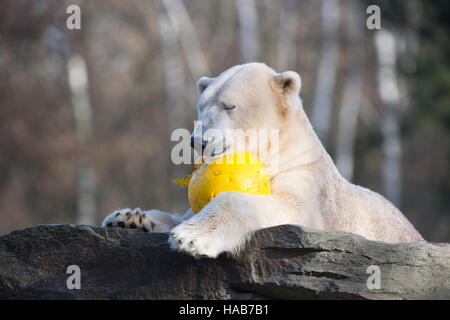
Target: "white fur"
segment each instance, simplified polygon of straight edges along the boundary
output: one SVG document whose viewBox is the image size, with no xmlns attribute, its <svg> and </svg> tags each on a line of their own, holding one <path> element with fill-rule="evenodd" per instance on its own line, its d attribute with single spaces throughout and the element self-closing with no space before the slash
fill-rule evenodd
<svg viewBox="0 0 450 320">
<path fill-rule="evenodd" d="M 213 128 L 224 132 L 228 129 L 247 129 L 251 128 L 280 129 L 278 169 L 270 172 L 272 195 L 251 195 L 234 192 L 225 192 L 220 194 L 194 216 L 191 210 L 179 221 L 170 214 L 158 212 L 152 219 L 155 225 L 165 225 L 158 230 L 171 231 L 170 242 L 171 248 L 197 256 L 217 257 L 221 252 L 236 252 L 243 246 L 248 236 L 258 229 L 283 224 L 299 224 L 313 228 L 327 230 L 341 230 L 361 235 L 369 239 L 390 242 L 425 241 L 401 212 L 379 194 L 350 183 L 341 176 L 317 137 L 305 113 L 299 96 L 301 81 L 297 73 L 290 71 L 279 74 L 264 64 L 252 63 L 233 67 L 215 78 L 201 78 L 196 85 L 201 94 L 198 106 L 199 118 L 202 122 L 202 131 Z M 269 166 L 272 155 L 260 153 L 259 157 L 264 166 Z M 232 150 L 235 143 L 232 138 L 225 136 L 227 150 Z M 223 103 L 237 105 L 236 109 L 229 111 L 222 108 Z M 177 224 L 173 229 L 167 221 Z"/>
</svg>

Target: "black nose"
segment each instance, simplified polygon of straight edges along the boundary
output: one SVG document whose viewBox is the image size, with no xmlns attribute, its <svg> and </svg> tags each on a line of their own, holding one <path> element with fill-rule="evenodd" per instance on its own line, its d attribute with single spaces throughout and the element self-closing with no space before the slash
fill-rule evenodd
<svg viewBox="0 0 450 320">
<path fill-rule="evenodd" d="M 207 143 L 208 142 L 202 139 L 201 142 L 202 150 L 203 152 L 206 147 Z M 195 140 L 196 140 L 192 135 L 191 140 L 191 146 L 194 150 L 195 148 Z"/>
</svg>

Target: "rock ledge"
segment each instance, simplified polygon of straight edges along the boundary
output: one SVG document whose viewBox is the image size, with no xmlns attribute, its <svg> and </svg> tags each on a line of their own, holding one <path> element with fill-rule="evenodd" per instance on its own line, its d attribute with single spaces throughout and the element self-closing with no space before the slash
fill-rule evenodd
<svg viewBox="0 0 450 320">
<path fill-rule="evenodd" d="M 450 249 L 424 243 L 393 244 L 371 241 L 359 236 L 342 232 L 319 231 L 292 225 L 277 226 L 256 232 L 244 250 L 236 257 L 222 255 L 217 259 L 195 259 L 187 255 L 170 251 L 167 242 L 168 235 L 164 233 L 145 233 L 139 230 L 70 225 L 42 225 L 15 231 L 0 238 L 0 299 L 263 299 L 267 298 L 284 299 L 450 299 Z M 66 269 L 71 265 L 79 266 L 81 273 L 81 289 L 67 289 L 68 274 Z M 381 281 L 381 289 L 368 289 L 367 282 L 369 277 L 368 266 L 379 266 Z"/>
</svg>

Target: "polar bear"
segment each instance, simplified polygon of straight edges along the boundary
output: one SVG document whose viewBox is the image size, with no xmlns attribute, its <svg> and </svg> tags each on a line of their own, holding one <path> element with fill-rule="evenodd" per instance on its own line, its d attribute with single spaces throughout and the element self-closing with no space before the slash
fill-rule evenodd
<svg viewBox="0 0 450 320">
<path fill-rule="evenodd" d="M 299 94 L 301 86 L 300 76 L 294 70 L 278 73 L 263 63 L 248 63 L 230 68 L 215 78 L 202 77 L 196 82 L 200 97 L 198 103 L 198 115 L 201 126 L 194 129 L 192 138 L 206 144 L 215 142 L 206 140 L 198 134 L 212 128 L 224 133 L 224 151 L 233 150 L 234 141 L 224 132 L 229 129 L 267 128 L 279 130 L 278 153 L 278 170 L 269 173 L 272 191 L 270 195 L 252 195 L 235 192 L 223 192 L 213 199 L 195 216 L 190 209 L 183 217 L 157 210 L 147 211 L 124 209 L 112 213 L 105 218 L 102 226 L 118 226 L 128 228 L 138 228 L 152 232 L 170 232 L 169 242 L 172 249 L 186 252 L 196 257 L 205 256 L 213 258 L 224 252 L 236 253 L 245 243 L 249 236 L 258 229 L 284 224 L 297 224 L 316 229 L 329 230 L 341 230 L 363 236 L 368 239 L 389 242 L 421 242 L 425 241 L 403 214 L 392 204 L 380 195 L 363 187 L 352 184 L 340 174 L 315 133 L 304 111 Z M 269 159 L 263 157 L 259 159 L 265 167 Z"/>
</svg>

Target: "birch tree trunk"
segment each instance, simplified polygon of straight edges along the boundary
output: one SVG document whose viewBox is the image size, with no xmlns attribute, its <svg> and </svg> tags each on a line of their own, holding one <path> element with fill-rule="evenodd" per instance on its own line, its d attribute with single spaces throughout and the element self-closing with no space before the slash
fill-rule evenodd
<svg viewBox="0 0 450 320">
<path fill-rule="evenodd" d="M 191 76 L 194 81 L 189 85 L 184 87 L 183 94 L 192 109 L 196 110 L 196 101 L 192 100 L 192 97 L 196 97 L 195 82 L 201 77 L 210 74 L 208 64 L 198 39 L 197 33 L 194 27 L 188 12 L 182 0 L 161 0 L 170 22 L 172 30 L 175 36 L 181 43 L 181 48 L 189 69 Z M 184 120 L 188 119 L 190 113 L 184 110 Z"/>
<path fill-rule="evenodd" d="M 175 33 L 166 15 L 162 13 L 159 18 L 159 26 L 162 49 L 164 71 L 165 77 L 166 93 L 167 97 L 166 104 L 167 110 L 169 114 L 169 129 L 172 130 L 183 124 L 183 96 L 185 75 L 178 49 Z"/>
<path fill-rule="evenodd" d="M 194 27 L 182 0 L 161 0 L 167 12 L 170 22 L 175 33 L 179 37 L 188 65 L 190 71 L 195 80 L 203 76 L 209 74 L 207 61 L 204 56 Z"/>
<path fill-rule="evenodd" d="M 71 93 L 71 97 L 74 115 L 75 129 L 77 137 L 81 143 L 86 143 L 92 138 L 92 112 L 88 88 L 88 80 L 86 64 L 84 58 L 79 55 L 73 55 L 68 59 L 67 66 L 68 81 Z M 95 197 L 96 189 L 96 176 L 89 160 L 83 153 L 78 161 L 77 177 L 78 181 L 78 213 L 76 223 L 79 224 L 93 225 L 95 223 L 96 205 Z"/>
<path fill-rule="evenodd" d="M 348 72 L 346 81 L 344 87 L 344 91 L 339 114 L 338 125 L 336 151 L 336 165 L 341 174 L 346 178 L 351 181 L 353 177 L 354 167 L 354 148 L 356 129 L 360 106 L 362 83 L 362 70 L 364 63 L 364 22 L 361 15 L 362 9 L 358 1 L 347 1 L 347 21 L 346 25 L 347 45 L 347 60 Z"/>
<path fill-rule="evenodd" d="M 295 67 L 296 59 L 296 45 L 295 36 L 297 25 L 297 15 L 296 0 L 283 0 L 280 17 L 280 25 L 278 39 L 279 39 L 278 46 L 278 70 L 281 72 Z"/>
<path fill-rule="evenodd" d="M 240 29 L 240 45 L 243 63 L 252 62 L 259 60 L 259 47 L 258 16 L 256 8 L 255 0 L 236 0 L 236 6 L 238 13 Z"/>
<path fill-rule="evenodd" d="M 168 12 L 164 7 L 140 0 L 135 0 L 135 4 L 142 14 L 147 24 L 148 32 L 151 32 L 152 28 L 157 29 L 159 33 L 158 35 L 161 43 L 161 57 L 163 65 L 166 97 L 165 104 L 168 117 L 168 125 L 167 132 L 170 138 L 172 130 L 186 126 L 186 115 L 184 94 L 186 89 L 185 82 L 186 77 L 178 43 L 177 32 L 174 27 L 180 28 L 180 23 L 178 19 L 179 12 L 175 14 L 171 11 L 173 16 L 174 22 L 170 20 Z M 183 213 L 187 209 L 186 204 L 184 192 L 181 188 L 167 181 L 168 185 L 168 191 L 172 200 L 170 210 L 179 213 Z M 182 167 L 172 163 L 169 156 L 168 175 L 173 178 L 182 177 L 186 175 Z M 197 61 L 199 56 L 190 60 L 193 72 L 199 72 L 203 66 L 201 59 Z M 170 8 L 170 10 L 179 10 L 179 8 Z"/>
<path fill-rule="evenodd" d="M 209 42 L 206 48 L 207 56 L 214 57 L 214 65 L 224 65 L 224 61 L 232 52 L 234 40 L 233 34 L 235 34 L 237 26 L 235 24 L 235 7 L 233 1 L 221 1 L 219 5 L 220 7 L 220 14 L 218 18 L 216 32 L 212 31 L 209 37 Z"/>
<path fill-rule="evenodd" d="M 166 108 L 168 112 L 169 130 L 169 136 L 174 129 L 185 126 L 185 111 L 183 107 L 184 102 L 183 95 L 184 89 L 185 75 L 177 43 L 176 33 L 166 14 L 161 13 L 159 17 L 159 26 L 162 49 L 166 91 Z M 180 213 L 186 210 L 186 206 L 185 201 L 177 200 L 183 198 L 184 190 L 175 185 L 170 184 L 171 194 L 173 195 L 172 210 Z M 182 167 L 171 163 L 170 167 L 172 177 L 184 177 L 185 173 Z"/>
<path fill-rule="evenodd" d="M 313 105 L 311 121 L 319 137 L 325 145 L 327 140 L 329 131 L 333 104 L 333 99 L 335 87 L 335 81 L 337 66 L 337 56 L 338 52 L 337 41 L 339 21 L 339 0 L 323 0 L 321 10 L 322 32 L 322 45 L 316 83 L 316 87 Z"/>
<path fill-rule="evenodd" d="M 390 31 L 383 29 L 376 33 L 375 38 L 375 44 L 378 60 L 377 84 L 378 88 L 378 93 L 382 104 L 381 115 L 381 131 L 383 138 L 383 143 L 382 147 L 384 158 L 382 166 L 382 177 L 384 192 L 387 198 L 399 207 L 401 203 L 401 163 L 402 151 L 397 110 L 399 106 L 400 95 L 397 83 L 396 64 L 396 42 L 395 35 Z"/>
</svg>

